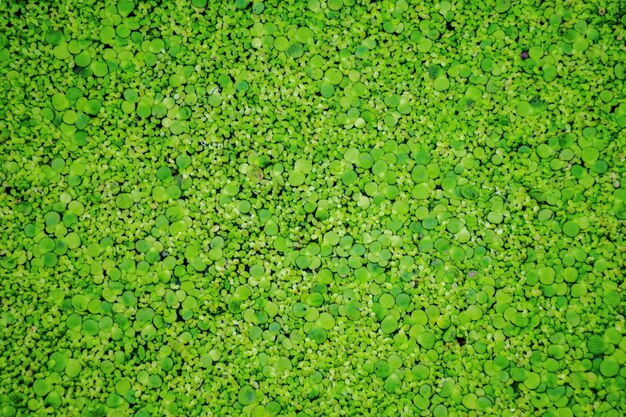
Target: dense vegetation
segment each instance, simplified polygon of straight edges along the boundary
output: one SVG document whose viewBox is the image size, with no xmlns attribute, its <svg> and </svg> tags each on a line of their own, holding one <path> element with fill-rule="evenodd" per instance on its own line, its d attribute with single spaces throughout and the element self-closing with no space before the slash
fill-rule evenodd
<svg viewBox="0 0 626 417">
<path fill-rule="evenodd" d="M 626 194 L 625 5 L 622 1 L 370 1 L 340 0 L 278 1 L 30 1 L 4 0 L 0 8 L 0 415 L 119 416 L 527 416 L 622 416 L 626 414 L 626 350 L 624 300 Z"/>
</svg>

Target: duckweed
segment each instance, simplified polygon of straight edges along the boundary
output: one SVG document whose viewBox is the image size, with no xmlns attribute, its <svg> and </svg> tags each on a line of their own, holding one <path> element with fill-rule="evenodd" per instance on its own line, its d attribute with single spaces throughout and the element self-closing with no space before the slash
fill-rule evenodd
<svg viewBox="0 0 626 417">
<path fill-rule="evenodd" d="M 462 416 L 466 415 L 625 416 L 626 348 L 624 309 L 626 190 L 624 159 L 626 118 L 624 48 L 626 16 L 621 2 L 441 1 L 428 4 L 413 0 L 213 1 L 209 0 L 34 2 L 0 1 L 0 219 L 0 415 L 127 416 L 175 415 L 196 416 Z"/>
</svg>

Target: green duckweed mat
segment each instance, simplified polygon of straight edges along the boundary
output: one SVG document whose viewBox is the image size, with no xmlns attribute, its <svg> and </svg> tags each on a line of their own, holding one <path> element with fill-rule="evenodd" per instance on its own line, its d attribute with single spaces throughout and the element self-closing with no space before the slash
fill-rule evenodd
<svg viewBox="0 0 626 417">
<path fill-rule="evenodd" d="M 0 11 L 0 417 L 23 416 L 298 416 L 472 416 L 619 417 L 626 414 L 626 351 L 624 297 L 626 194 L 625 1 L 381 1 L 325 0 L 34 1 L 3 0 Z"/>
</svg>

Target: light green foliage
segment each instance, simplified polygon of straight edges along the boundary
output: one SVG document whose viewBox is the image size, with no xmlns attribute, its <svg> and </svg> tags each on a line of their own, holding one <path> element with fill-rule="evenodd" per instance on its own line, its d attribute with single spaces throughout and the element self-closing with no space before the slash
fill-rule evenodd
<svg viewBox="0 0 626 417">
<path fill-rule="evenodd" d="M 623 2 L 347 0 L 4 1 L 0 6 L 0 415 L 119 416 L 532 416 L 621 416 L 626 414 L 625 261 L 626 181 L 625 10 Z"/>
</svg>

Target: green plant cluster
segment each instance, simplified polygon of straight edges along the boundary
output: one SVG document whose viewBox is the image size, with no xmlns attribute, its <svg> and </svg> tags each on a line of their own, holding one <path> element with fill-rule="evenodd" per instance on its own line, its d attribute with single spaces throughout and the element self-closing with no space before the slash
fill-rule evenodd
<svg viewBox="0 0 626 417">
<path fill-rule="evenodd" d="M 513 1 L 323 0 L 29 1 L 7 0 L 0 3 L 0 415 L 119 416 L 475 416 L 618 417 L 626 414 L 626 336 L 624 288 L 626 197 L 625 4 L 620 1 Z"/>
</svg>

